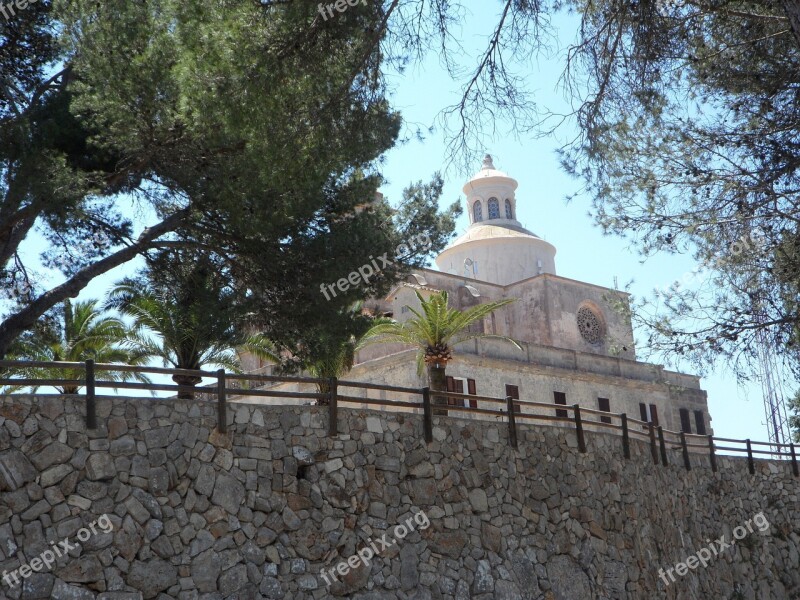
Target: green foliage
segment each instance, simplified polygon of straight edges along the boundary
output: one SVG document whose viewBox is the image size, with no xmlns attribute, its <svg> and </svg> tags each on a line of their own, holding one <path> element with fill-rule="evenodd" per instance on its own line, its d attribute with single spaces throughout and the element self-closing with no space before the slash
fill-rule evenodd
<svg viewBox="0 0 800 600">
<path fill-rule="evenodd" d="M 452 348 L 472 339 L 497 339 L 506 341 L 521 351 L 521 346 L 509 337 L 471 331 L 470 326 L 480 321 L 496 310 L 511 303 L 515 299 L 507 299 L 485 303 L 463 310 L 448 308 L 448 295 L 446 291 L 432 294 L 428 299 L 416 292 L 421 305 L 421 311 L 410 308 L 413 317 L 403 322 L 378 323 L 365 336 L 364 343 L 387 342 L 397 342 L 417 347 L 418 372 L 422 374 L 425 363 L 440 362 L 447 363 L 452 357 Z"/>
<path fill-rule="evenodd" d="M 369 330 L 379 324 L 386 324 L 391 320 L 381 317 L 375 317 L 365 312 L 362 302 L 358 302 L 346 310 L 345 318 L 341 320 L 349 326 L 338 334 L 329 330 L 320 332 L 314 349 L 303 366 L 309 372 L 312 377 L 326 379 L 343 377 L 352 369 L 356 354 L 365 344 L 365 336 Z M 327 382 L 317 383 L 317 388 L 320 393 L 328 393 L 331 389 Z M 321 400 L 318 404 L 327 404 L 327 400 Z"/>
<path fill-rule="evenodd" d="M 49 362 L 81 362 L 91 359 L 98 363 L 117 363 L 131 365 L 143 365 L 146 357 L 123 347 L 128 331 L 124 323 L 117 318 L 103 315 L 94 301 L 72 302 L 64 301 L 60 314 L 40 321 L 36 329 L 19 338 L 12 347 L 9 360 Z M 23 378 L 76 380 L 85 377 L 84 369 L 35 368 L 7 369 L 6 374 Z M 147 378 L 141 374 L 106 370 L 98 371 L 98 379 L 109 381 L 133 381 L 148 382 Z M 76 384 L 65 384 L 56 387 L 61 393 L 76 394 L 83 386 Z M 22 386 L 30 388 L 32 393 L 36 393 L 40 386 Z M 9 392 L 22 388 L 12 387 Z"/>
<path fill-rule="evenodd" d="M 800 443 L 800 390 L 795 393 L 795 395 L 788 401 L 787 405 L 790 413 L 789 418 L 789 425 L 793 438 L 794 442 Z"/>
<path fill-rule="evenodd" d="M 125 345 L 137 356 L 149 359 L 159 359 L 164 365 L 179 369 L 201 370 L 212 365 L 236 372 L 240 371 L 237 347 L 267 360 L 279 361 L 276 347 L 263 336 L 248 334 L 246 318 L 237 293 L 231 286 L 226 272 L 207 255 L 166 251 L 155 255 L 142 277 L 124 279 L 113 288 L 107 301 L 107 307 L 116 309 L 133 320 L 132 326 L 126 336 Z M 199 377 L 176 375 L 172 379 L 179 383 L 192 386 L 201 381 Z"/>
<path fill-rule="evenodd" d="M 360 298 L 385 291 L 409 266 L 401 262 L 374 281 L 328 303 L 320 302 L 319 286 L 347 275 L 374 256 L 393 251 L 407 231 L 381 225 L 389 215 L 387 205 L 357 210 L 373 199 L 382 180 L 376 166 L 382 154 L 396 142 L 401 118 L 387 106 L 380 69 L 382 56 L 371 49 L 382 36 L 383 8 L 377 3 L 355 6 L 335 22 L 323 22 L 312 3 L 181 2 L 174 0 L 139 2 L 58 1 L 42 14 L 45 26 L 36 30 L 45 42 L 47 32 L 62 31 L 59 50 L 19 68 L 14 76 L 32 82 L 0 118 L 0 274 L 20 303 L 0 318 L 0 356 L 12 340 L 61 299 L 75 295 L 97 275 L 166 244 L 212 251 L 230 270 L 238 287 L 248 292 L 253 323 L 279 344 L 307 354 L 316 331 L 341 328 L 342 309 Z M 51 244 L 44 263 L 63 272 L 66 282 L 49 290 L 36 285 L 35 268 L 19 251 L 37 225 Z M 435 229 L 427 232 L 437 244 L 452 233 L 452 217 L 437 217 L 436 201 L 442 186 L 435 186 L 403 216 Z M 8 105 L 10 89 L 0 85 L 0 108 Z M 54 63 L 63 68 L 51 81 L 46 75 Z"/>
<path fill-rule="evenodd" d="M 594 202 L 595 218 L 605 231 L 627 237 L 645 257 L 657 253 L 692 253 L 706 268 L 689 286 L 664 283 L 654 299 L 642 300 L 634 314 L 635 323 L 646 326 L 648 347 L 671 365 L 687 359 L 700 371 L 721 359 L 746 377 L 758 359 L 758 348 L 766 344 L 778 349 L 788 365 L 800 366 L 800 353 L 784 350 L 798 324 L 798 310 L 778 299 L 784 280 L 777 267 L 779 248 L 797 238 L 798 194 L 800 190 L 800 108 L 796 92 L 800 76 L 800 45 L 786 14 L 792 2 L 754 4 L 737 0 L 718 3 L 606 0 L 598 5 L 580 0 L 572 4 L 583 16 L 580 43 L 573 48 L 569 66 L 570 82 L 589 91 L 576 115 L 584 135 L 563 155 L 565 168 L 586 181 Z M 788 272 L 797 274 L 796 261 Z M 590 75 L 588 89 L 582 77 Z"/>
</svg>

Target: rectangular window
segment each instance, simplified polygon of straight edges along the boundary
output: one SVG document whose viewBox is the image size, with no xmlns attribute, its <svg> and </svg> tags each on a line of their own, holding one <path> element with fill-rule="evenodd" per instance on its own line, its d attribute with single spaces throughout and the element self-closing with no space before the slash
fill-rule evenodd
<svg viewBox="0 0 800 600">
<path fill-rule="evenodd" d="M 476 388 L 476 383 L 474 379 L 467 379 L 467 389 L 468 389 L 467 393 L 471 395 L 477 395 Z M 469 400 L 469 406 L 472 408 L 478 408 L 478 400 Z"/>
<path fill-rule="evenodd" d="M 598 397 L 598 409 L 606 412 L 610 412 L 610 403 L 609 399 L 605 398 Z M 603 423 L 612 423 L 611 417 L 600 416 L 600 421 Z"/>
<path fill-rule="evenodd" d="M 679 409 L 681 425 L 681 431 L 687 433 L 692 433 L 691 427 L 690 414 L 688 409 L 683 408 Z"/>
<path fill-rule="evenodd" d="M 515 385 L 505 384 L 506 397 L 510 397 L 515 400 L 519 400 L 520 399 L 518 386 Z M 514 403 L 514 412 L 518 413 L 521 412 L 521 407 L 518 403 Z"/>
<path fill-rule="evenodd" d="M 463 380 L 449 376 L 446 377 L 447 387 L 447 391 L 457 393 L 463 393 Z M 464 406 L 463 399 L 458 398 L 454 398 L 448 397 L 448 405 L 453 406 Z"/>
<path fill-rule="evenodd" d="M 454 378 L 454 388 L 452 391 L 456 393 L 463 394 L 464 392 L 464 379 L 460 378 Z M 462 407 L 466 405 L 464 399 L 458 398 L 453 398 L 451 403 L 455 406 L 459 406 Z"/>
<path fill-rule="evenodd" d="M 659 425 L 658 413 L 656 405 L 652 404 L 648 405 L 644 403 L 639 403 L 640 411 L 640 416 L 641 420 L 647 422 L 647 423 L 652 422 L 655 428 Z"/>
<path fill-rule="evenodd" d="M 566 405 L 566 394 L 562 392 L 554 392 L 554 404 Z M 556 409 L 556 417 L 568 417 L 568 411 L 563 409 Z"/>
<path fill-rule="evenodd" d="M 704 414 L 702 410 L 694 410 L 696 429 L 697 434 L 706 435 L 706 429 L 705 425 Z"/>
</svg>

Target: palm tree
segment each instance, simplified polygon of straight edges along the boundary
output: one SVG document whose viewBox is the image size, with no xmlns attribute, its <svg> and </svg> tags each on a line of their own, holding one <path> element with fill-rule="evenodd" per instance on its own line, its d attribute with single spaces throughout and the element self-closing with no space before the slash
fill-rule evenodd
<svg viewBox="0 0 800 600">
<path fill-rule="evenodd" d="M 446 366 L 453 358 L 453 347 L 470 340 L 491 338 L 506 341 L 521 350 L 521 346 L 510 337 L 469 331 L 469 327 L 503 306 L 510 304 L 515 299 L 508 299 L 481 304 L 464 310 L 448 308 L 448 292 L 442 291 L 430 296 L 427 300 L 415 291 L 421 305 L 421 312 L 409 307 L 413 317 L 401 323 L 395 321 L 376 325 L 366 334 L 364 343 L 387 341 L 398 342 L 418 347 L 417 358 L 418 372 L 421 376 L 426 365 L 430 388 L 434 391 L 446 391 Z M 435 404 L 447 404 L 446 398 L 436 395 L 433 400 Z M 435 414 L 446 414 L 445 410 Z"/>
<path fill-rule="evenodd" d="M 226 286 L 219 274 L 207 260 L 179 256 L 178 260 L 169 260 L 169 284 L 164 279 L 165 273 L 152 267 L 145 272 L 144 278 L 122 280 L 110 292 L 107 304 L 134 320 L 126 338 L 126 345 L 133 351 L 146 357 L 160 359 L 165 367 L 171 366 L 177 369 L 198 370 L 211 365 L 238 373 L 241 369 L 236 349 L 243 349 L 263 359 L 279 362 L 280 358 L 274 345 L 263 336 L 246 334 L 246 325 L 241 311 L 234 299 L 234 292 Z M 177 385 L 192 388 L 203 380 L 199 375 L 177 374 L 171 377 Z M 178 392 L 178 398 L 193 399 L 193 389 L 183 389 Z"/>
<path fill-rule="evenodd" d="M 122 363 L 130 365 L 142 365 L 145 361 L 144 357 L 123 347 L 123 343 L 127 336 L 127 328 L 121 320 L 103 315 L 102 311 L 97 309 L 97 301 L 81 301 L 73 304 L 67 299 L 63 304 L 59 322 L 55 319 L 45 320 L 38 324 L 35 330 L 24 335 L 12 345 L 9 359 L 16 360 L 51 362 L 80 362 L 91 359 L 98 363 Z M 27 378 L 76 380 L 83 378 L 84 370 L 51 368 L 23 368 L 8 370 L 14 374 Z M 128 372 L 104 371 L 102 379 L 113 381 L 136 380 L 142 382 L 150 381 L 144 375 Z M 82 386 L 74 384 L 55 386 L 63 394 L 77 394 Z M 41 387 L 36 385 L 28 386 L 34 394 Z M 10 390 L 22 389 L 13 386 Z"/>
</svg>

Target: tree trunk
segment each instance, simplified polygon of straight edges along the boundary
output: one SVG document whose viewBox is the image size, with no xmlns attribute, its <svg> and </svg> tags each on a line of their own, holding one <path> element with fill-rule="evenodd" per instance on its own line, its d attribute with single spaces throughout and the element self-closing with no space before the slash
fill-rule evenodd
<svg viewBox="0 0 800 600">
<path fill-rule="evenodd" d="M 800 47 L 800 0 L 782 0 L 781 5 L 789 20 L 789 24 L 799 49 Z"/>
<path fill-rule="evenodd" d="M 447 391 L 446 384 L 446 364 L 429 363 L 427 368 L 428 372 L 429 384 L 432 392 L 441 391 Z M 447 397 L 433 394 L 431 402 L 435 406 L 448 405 Z M 449 413 L 446 409 L 434 408 L 432 412 L 433 416 L 445 416 Z"/>
<path fill-rule="evenodd" d="M 326 394 L 327 397 L 317 399 L 317 406 L 326 406 L 330 404 L 329 397 L 331 390 L 331 385 L 327 382 L 323 382 L 317 383 L 317 389 L 320 394 Z"/>
<path fill-rule="evenodd" d="M 194 388 L 197 384 L 201 382 L 202 378 L 198 376 L 178 375 L 177 374 L 172 376 L 173 381 L 180 386 L 186 386 Z M 193 400 L 195 396 L 195 392 L 192 390 L 180 390 L 178 393 L 178 399 L 186 399 Z"/>
</svg>

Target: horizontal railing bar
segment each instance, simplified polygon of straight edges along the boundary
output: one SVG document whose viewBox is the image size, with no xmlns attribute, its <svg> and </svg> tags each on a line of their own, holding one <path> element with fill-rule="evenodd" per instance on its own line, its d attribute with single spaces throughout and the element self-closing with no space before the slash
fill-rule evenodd
<svg viewBox="0 0 800 600">
<path fill-rule="evenodd" d="M 81 369 L 85 367 L 85 363 L 81 362 L 69 362 L 65 361 L 61 362 L 35 361 L 18 361 L 0 360 L 0 368 L 76 368 Z"/>
<path fill-rule="evenodd" d="M 296 376 L 257 375 L 242 374 L 226 373 L 226 379 L 236 380 L 257 381 L 284 383 L 327 383 L 329 379 L 323 378 L 319 378 Z"/>
<path fill-rule="evenodd" d="M 505 405 L 507 401 L 505 398 L 502 399 L 494 397 L 482 396 L 446 391 L 431 390 L 431 395 L 439 396 L 443 396 L 454 399 L 473 400 L 486 402 L 501 403 Z M 519 401 L 514 400 L 515 403 Z"/>
<path fill-rule="evenodd" d="M 591 414 L 606 417 L 620 419 L 620 415 L 609 411 L 603 411 L 598 409 L 594 409 L 582 406 L 580 407 L 581 417 L 584 414 Z"/>
<path fill-rule="evenodd" d="M 553 415 L 547 415 L 531 413 L 522 413 L 519 412 L 515 413 L 516 420 L 521 418 L 526 419 L 536 420 L 553 421 L 558 421 L 563 422 L 574 423 L 574 417 L 570 416 L 564 417 Z"/>
<path fill-rule="evenodd" d="M 791 457 L 791 453 L 780 452 L 774 451 L 775 452 L 760 450 L 752 450 L 751 453 L 755 455 L 756 454 L 760 454 L 774 456 L 780 456 Z M 742 454 L 747 455 L 747 449 L 720 446 L 716 446 L 715 449 L 718 450 L 725 450 Z"/>
<path fill-rule="evenodd" d="M 196 376 L 204 378 L 215 378 L 217 373 L 208 371 L 190 369 L 168 368 L 161 367 L 139 366 L 108 364 L 95 364 L 95 371 L 112 371 L 170 375 L 191 376 Z"/>
<path fill-rule="evenodd" d="M 150 391 L 191 391 L 201 393 L 201 388 L 190 386 L 174 384 L 160 384 L 148 383 L 128 382 L 108 381 L 102 380 L 94 382 L 97 388 L 120 389 L 130 389 Z"/>
<path fill-rule="evenodd" d="M 751 449 L 752 454 L 757 454 L 778 455 L 789 456 L 792 454 L 788 453 L 784 453 L 777 451 L 761 450 L 757 450 L 753 449 L 752 451 Z"/>
<path fill-rule="evenodd" d="M 716 446 L 714 447 L 718 450 L 725 450 L 742 453 L 746 454 L 748 449 L 744 448 L 731 447 L 723 446 Z"/>
<path fill-rule="evenodd" d="M 337 395 L 337 400 L 339 403 L 343 402 L 365 404 L 370 405 L 393 406 L 404 407 L 416 409 L 422 409 L 423 407 L 422 403 L 417 403 L 401 401 L 382 400 L 367 398 L 361 398 L 353 396 Z"/>
<path fill-rule="evenodd" d="M 96 371 L 111 371 L 145 373 L 182 375 L 208 377 L 215 377 L 217 373 L 208 371 L 185 369 L 167 368 L 144 366 L 135 366 L 122 364 L 106 363 L 96 363 L 94 367 Z M 77 369 L 82 370 L 86 367 L 84 362 L 77 362 L 57 361 L 53 362 L 33 361 L 0 361 L 0 368 L 47 368 L 68 370 Z"/>
<path fill-rule="evenodd" d="M 585 426 L 598 426 L 615 430 L 621 430 L 622 427 L 613 423 L 607 423 L 599 421 L 587 420 L 582 420 L 582 424 Z M 581 407 L 581 417 L 584 410 Z"/>
<path fill-rule="evenodd" d="M 633 428 L 629 428 L 629 435 L 633 435 L 638 436 L 642 439 L 645 439 L 649 444 L 650 438 L 649 431 L 641 430 Z"/>
<path fill-rule="evenodd" d="M 564 404 L 547 403 L 534 401 L 516 400 L 515 398 L 514 403 L 521 406 L 525 406 L 538 407 L 547 410 L 559 409 L 564 410 L 572 410 L 572 407 Z"/>
<path fill-rule="evenodd" d="M 507 411 L 499 411 L 491 409 L 487 409 L 474 407 L 469 407 L 453 405 L 432 404 L 432 408 L 434 411 L 439 410 L 446 410 L 450 412 L 462 412 L 478 414 L 485 414 L 499 416 L 505 416 Z M 521 413 L 515 413 L 515 416 L 519 415 Z M 436 393 L 432 392 L 432 396 Z"/>
<path fill-rule="evenodd" d="M 709 447 L 708 443 L 704 444 L 696 444 L 687 442 L 686 446 L 690 448 L 699 448 L 707 450 L 709 449 Z"/>
<path fill-rule="evenodd" d="M 410 388 L 379 384 L 374 384 L 359 382 L 338 380 L 338 387 L 348 387 L 364 389 L 373 389 L 383 391 L 393 391 L 401 393 L 414 394 L 421 395 L 422 393 L 420 388 Z M 438 394 L 443 394 L 440 392 L 435 392 Z"/>
<path fill-rule="evenodd" d="M 235 396 L 245 397 L 249 396 L 266 397 L 279 397 L 305 399 L 313 399 L 328 398 L 330 394 L 315 392 L 294 392 L 275 390 L 262 390 L 258 389 L 252 390 L 246 390 L 230 388 L 225 388 L 226 393 L 229 393 Z M 216 389 L 204 393 L 211 395 L 216 395 Z"/>
<path fill-rule="evenodd" d="M 715 435 L 714 439 L 715 441 L 728 442 L 746 444 L 746 440 L 742 439 L 736 439 L 717 437 Z"/>
<path fill-rule="evenodd" d="M 73 379 L 32 379 L 28 378 L 22 379 L 4 379 L 0 379 L 0 385 L 19 386 L 25 387 L 30 386 L 49 386 L 72 385 L 85 385 L 85 380 Z"/>
<path fill-rule="evenodd" d="M 773 446 L 780 446 L 788 448 L 790 447 L 790 444 L 785 444 L 772 442 L 768 442 L 752 441 L 751 439 L 751 445 Z M 746 444 L 746 441 L 742 442 Z"/>
</svg>

